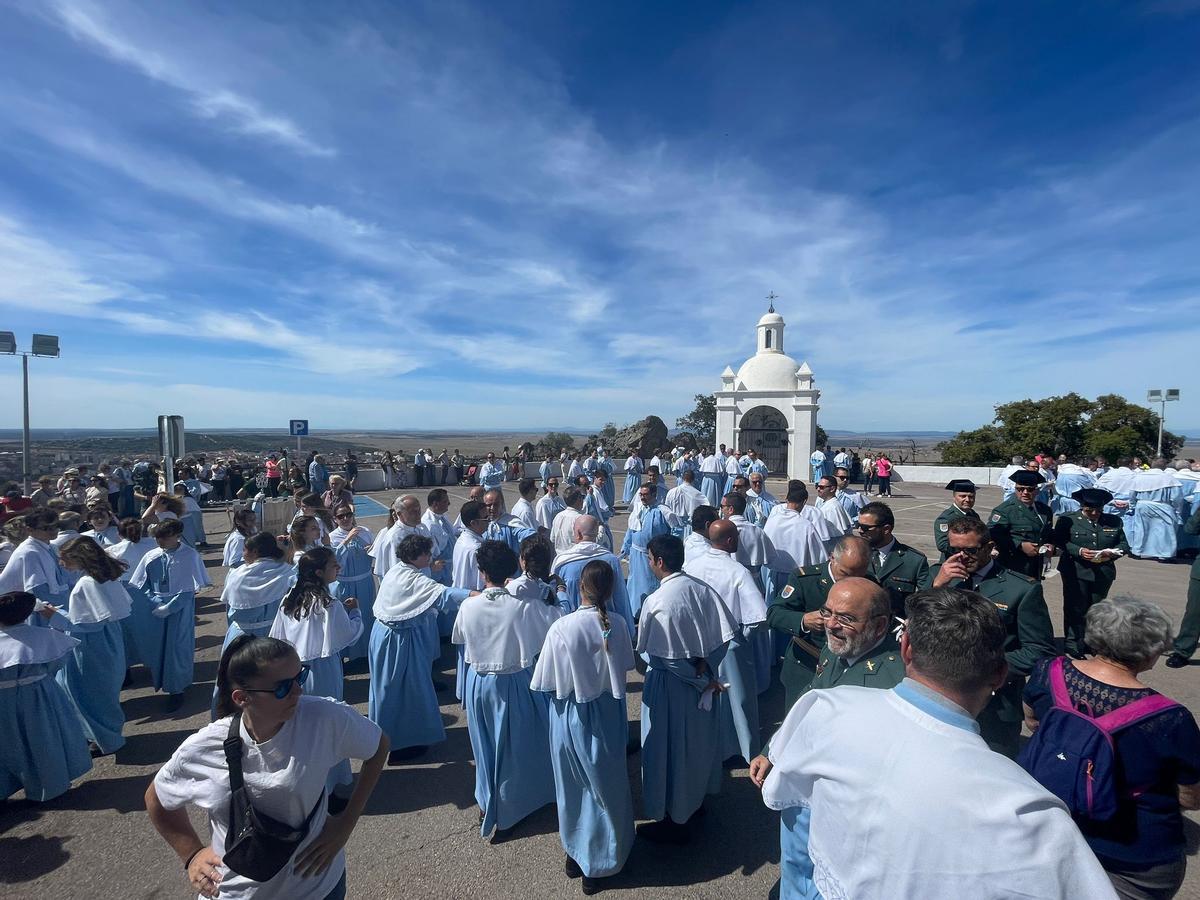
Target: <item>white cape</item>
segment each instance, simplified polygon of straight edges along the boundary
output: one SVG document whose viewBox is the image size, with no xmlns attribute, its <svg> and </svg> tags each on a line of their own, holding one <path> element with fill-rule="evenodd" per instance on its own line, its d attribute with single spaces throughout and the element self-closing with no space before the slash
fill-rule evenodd
<svg viewBox="0 0 1200 900">
<path fill-rule="evenodd" d="M 486 674 L 511 674 L 533 666 L 551 624 L 563 614 L 558 606 L 548 606 L 540 601 L 531 603 L 518 598 L 503 588 L 492 587 L 463 601 L 454 623 L 452 643 L 464 645 L 464 660 L 477 671 Z"/>
<path fill-rule="evenodd" d="M 211 584 L 204 567 L 203 560 L 197 552 L 185 544 L 181 544 L 176 550 L 169 554 L 161 548 L 157 547 L 146 554 L 139 562 L 129 579 L 130 583 L 139 588 L 145 587 L 147 582 L 147 567 L 158 558 L 167 556 L 168 592 L 172 594 L 197 591 Z"/>
<path fill-rule="evenodd" d="M 124 619 L 130 615 L 131 607 L 131 598 L 123 583 L 119 580 L 99 582 L 89 575 L 83 575 L 71 590 L 68 607 L 64 614 L 74 624 L 95 624 Z"/>
<path fill-rule="evenodd" d="M 50 593 L 55 594 L 65 592 L 69 586 L 63 579 L 56 555 L 49 544 L 39 541 L 32 537 L 27 537 L 17 546 L 0 575 L 0 594 L 21 591 L 30 592 L 39 585 L 46 585 Z"/>
<path fill-rule="evenodd" d="M 284 561 L 264 558 L 228 571 L 220 601 L 230 610 L 239 610 L 258 608 L 283 599 L 295 582 L 296 574 L 295 569 Z"/>
<path fill-rule="evenodd" d="M 729 611 L 735 624 L 742 626 L 752 625 L 765 621 L 767 611 L 764 596 L 747 569 L 730 554 L 710 546 L 705 553 L 684 564 L 684 572 L 708 585 L 721 597 Z"/>
<path fill-rule="evenodd" d="M 704 657 L 732 638 L 738 629 L 733 617 L 723 601 L 711 587 L 691 576 L 681 572 L 666 576 L 655 591 L 647 596 L 640 611 L 637 651 L 669 659 L 687 659 Z"/>
<path fill-rule="evenodd" d="M 407 563 L 401 562 L 392 568 L 383 579 L 373 604 L 373 613 L 376 619 L 385 622 L 397 622 L 406 621 L 420 615 L 435 605 L 442 597 L 447 588 Z"/>
<path fill-rule="evenodd" d="M 144 537 L 139 541 L 135 543 L 128 540 L 123 540 L 112 546 L 105 548 L 105 552 L 112 558 L 125 562 L 128 568 L 121 576 L 122 582 L 127 582 L 140 561 L 148 553 L 157 548 L 157 544 L 152 538 Z"/>
<path fill-rule="evenodd" d="M 587 541 L 580 541 L 572 545 L 565 551 L 556 555 L 551 568 L 552 574 L 556 574 L 565 566 L 573 562 L 585 559 L 599 558 L 612 552 L 595 542 Z"/>
<path fill-rule="evenodd" d="M 553 692 L 556 699 L 565 700 L 573 697 L 576 703 L 583 704 L 606 694 L 618 700 L 626 695 L 626 673 L 634 668 L 635 660 L 629 631 L 623 618 L 610 611 L 608 615 L 610 631 L 606 650 L 598 611 L 593 607 L 584 606 L 551 624 L 533 674 L 531 690 Z"/>
<path fill-rule="evenodd" d="M 773 555 L 768 564 L 772 571 L 789 574 L 798 568 L 827 561 L 828 556 L 822 541 L 810 521 L 798 512 L 787 507 L 776 507 L 769 518 L 764 530 L 771 543 Z"/>
<path fill-rule="evenodd" d="M 0 669 L 16 665 L 34 665 L 57 661 L 70 652 L 81 642 L 77 639 L 55 629 L 19 624 L 14 626 L 0 627 Z"/>
<path fill-rule="evenodd" d="M 286 614 L 281 606 L 277 612 L 269 633 L 270 637 L 282 640 L 292 645 L 303 662 L 335 656 L 359 638 L 363 627 L 361 618 L 351 618 L 344 605 L 335 599 L 326 609 L 316 605 L 306 617 L 298 620 Z"/>
</svg>

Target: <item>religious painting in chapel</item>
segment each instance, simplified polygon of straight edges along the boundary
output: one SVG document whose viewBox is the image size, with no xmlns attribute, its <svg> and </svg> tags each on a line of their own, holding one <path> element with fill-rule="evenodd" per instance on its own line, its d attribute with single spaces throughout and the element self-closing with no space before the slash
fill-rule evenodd
<svg viewBox="0 0 1200 900">
<path fill-rule="evenodd" d="M 742 454 L 752 449 L 766 465 L 772 475 L 787 475 L 788 447 L 787 421 L 782 412 L 770 407 L 760 406 L 752 409 L 743 416 L 739 430 L 738 449 Z"/>
</svg>

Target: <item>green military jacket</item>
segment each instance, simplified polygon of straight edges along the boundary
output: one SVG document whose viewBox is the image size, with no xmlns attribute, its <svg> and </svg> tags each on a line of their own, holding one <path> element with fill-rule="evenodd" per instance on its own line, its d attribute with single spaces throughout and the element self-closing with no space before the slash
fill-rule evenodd
<svg viewBox="0 0 1200 900">
<path fill-rule="evenodd" d="M 948 587 L 974 590 L 993 602 L 1006 628 L 1005 654 L 1010 670 L 1010 679 L 996 694 L 989 705 L 1004 722 L 1020 721 L 1023 717 L 1021 699 L 1025 678 L 1039 659 L 1054 656 L 1056 652 L 1052 624 L 1040 581 L 993 562 L 982 580 L 973 589 L 963 580 L 950 581 Z M 941 567 L 940 563 L 931 568 L 925 587 L 931 586 Z"/>
<path fill-rule="evenodd" d="M 1041 579 L 1042 556 L 1029 557 L 1020 550 L 1020 543 L 1027 542 L 1038 544 L 1053 543 L 1052 519 L 1054 514 L 1046 504 L 1035 501 L 1032 508 L 1020 502 L 1015 495 L 993 509 L 989 523 L 992 538 L 1000 555 L 999 560 L 1005 567 L 1037 579 Z"/>
<path fill-rule="evenodd" d="M 847 685 L 889 689 L 900 683 L 905 678 L 905 667 L 900 655 L 899 646 L 889 633 L 879 645 L 847 667 L 842 659 L 834 654 L 827 645 L 823 649 L 814 676 L 807 690 Z"/>
<path fill-rule="evenodd" d="M 889 592 L 893 614 L 901 618 L 905 615 L 904 603 L 907 596 L 921 589 L 928 575 L 929 565 L 926 556 L 916 549 L 896 541 L 882 566 L 880 566 L 876 551 L 872 549 L 869 575 Z"/>
<path fill-rule="evenodd" d="M 781 673 L 781 680 L 790 695 L 796 696 L 810 681 L 825 643 L 824 631 L 804 631 L 802 623 L 804 614 L 821 609 L 834 582 L 827 563 L 804 567 L 795 570 L 773 603 L 768 607 L 766 620 L 769 627 L 792 637 L 785 650 Z"/>
<path fill-rule="evenodd" d="M 1097 550 L 1118 549 L 1127 554 L 1131 551 L 1126 539 L 1120 517 L 1102 513 L 1095 524 L 1086 518 L 1080 510 L 1059 516 L 1054 529 L 1054 542 L 1063 552 L 1057 568 L 1066 577 L 1073 577 L 1080 581 L 1096 582 L 1098 588 L 1108 589 L 1115 580 L 1116 572 L 1115 561 L 1096 563 L 1084 559 L 1081 553 L 1083 549 Z"/>
<path fill-rule="evenodd" d="M 944 563 L 951 554 L 948 533 L 948 528 L 950 524 L 958 519 L 966 517 L 979 519 L 978 513 L 973 509 L 965 512 L 953 504 L 934 520 L 934 536 L 936 545 L 941 554 L 940 561 Z"/>
</svg>

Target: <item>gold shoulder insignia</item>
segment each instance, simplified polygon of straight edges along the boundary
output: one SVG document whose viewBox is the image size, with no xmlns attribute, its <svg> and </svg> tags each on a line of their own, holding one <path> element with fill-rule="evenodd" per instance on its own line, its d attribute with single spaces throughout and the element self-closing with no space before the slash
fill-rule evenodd
<svg viewBox="0 0 1200 900">
<path fill-rule="evenodd" d="M 872 673 L 875 671 L 876 665 L 873 660 L 868 659 L 865 664 L 868 672 Z"/>
</svg>

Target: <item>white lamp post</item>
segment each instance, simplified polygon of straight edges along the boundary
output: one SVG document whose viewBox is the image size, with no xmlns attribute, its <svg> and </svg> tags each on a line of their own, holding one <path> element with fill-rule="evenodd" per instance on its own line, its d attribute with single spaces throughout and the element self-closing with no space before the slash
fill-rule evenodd
<svg viewBox="0 0 1200 900">
<path fill-rule="evenodd" d="M 28 496 L 30 492 L 31 464 L 28 361 L 30 356 L 57 358 L 60 354 L 58 335 L 33 334 L 31 351 L 17 351 L 14 332 L 0 332 L 0 354 L 11 355 L 18 355 L 22 356 L 23 386 L 23 493 Z"/>
<path fill-rule="evenodd" d="M 1160 407 L 1160 418 L 1158 430 L 1158 437 L 1156 451 L 1156 457 L 1162 457 L 1162 441 L 1165 419 L 1165 402 L 1180 400 L 1180 389 L 1148 389 L 1147 399 L 1149 403 L 1158 403 Z"/>
</svg>

